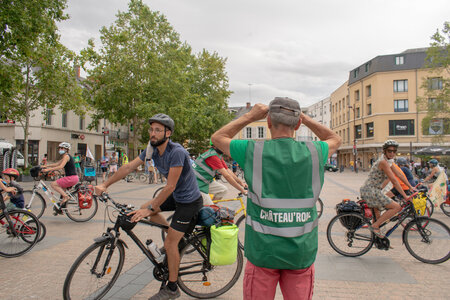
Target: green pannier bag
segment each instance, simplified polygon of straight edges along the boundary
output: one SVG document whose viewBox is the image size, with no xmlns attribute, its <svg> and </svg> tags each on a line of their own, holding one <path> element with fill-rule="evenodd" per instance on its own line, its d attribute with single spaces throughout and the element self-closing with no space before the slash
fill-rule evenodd
<svg viewBox="0 0 450 300">
<path fill-rule="evenodd" d="M 210 227 L 211 236 L 210 259 L 210 263 L 217 266 L 220 265 L 229 265 L 233 264 L 236 260 L 237 256 L 238 244 L 238 232 L 239 228 L 234 224 L 224 224 L 220 226 L 214 225 Z"/>
</svg>

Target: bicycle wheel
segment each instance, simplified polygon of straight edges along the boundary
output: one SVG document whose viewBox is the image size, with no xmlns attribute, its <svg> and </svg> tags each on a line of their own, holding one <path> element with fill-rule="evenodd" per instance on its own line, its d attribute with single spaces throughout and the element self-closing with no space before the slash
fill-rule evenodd
<svg viewBox="0 0 450 300">
<path fill-rule="evenodd" d="M 450 217 L 450 204 L 443 202 L 440 206 L 441 209 L 446 216 Z"/>
<path fill-rule="evenodd" d="M 140 182 L 143 183 L 147 183 L 148 179 L 148 176 L 145 174 L 140 174 L 139 177 Z"/>
<path fill-rule="evenodd" d="M 39 221 L 40 231 L 40 233 L 37 242 L 40 242 L 46 235 L 46 227 L 43 223 Z M 36 222 L 34 222 L 34 219 L 29 219 L 27 220 L 23 223 L 31 229 L 28 231 L 35 231 L 37 226 Z M 23 236 L 24 239 L 28 241 L 29 239 L 31 242 L 34 237 L 34 235 L 28 236 L 30 235 L 25 233 Z"/>
<path fill-rule="evenodd" d="M 12 231 L 4 213 L 0 214 L 0 256 L 7 257 L 16 257 L 24 254 L 33 248 L 38 241 L 40 231 L 39 220 L 30 212 L 23 210 L 12 210 L 8 213 L 15 229 L 16 236 Z"/>
<path fill-rule="evenodd" d="M 125 251 L 122 242 L 118 242 L 114 248 L 111 248 L 110 240 L 98 243 L 95 243 L 88 247 L 75 261 L 71 267 L 65 279 L 63 289 L 63 295 L 64 299 L 101 299 L 112 287 L 118 278 L 123 267 L 125 258 Z"/>
<path fill-rule="evenodd" d="M 244 250 L 245 233 L 245 229 L 246 219 L 245 215 L 241 215 L 237 221 L 236 224 L 239 229 L 238 242 L 239 248 L 243 250 Z"/>
<path fill-rule="evenodd" d="M 243 267 L 243 256 L 242 252 L 238 247 L 236 260 L 232 265 L 215 266 L 211 265 L 197 250 L 192 251 L 192 245 L 188 244 L 181 250 L 180 257 L 180 266 L 178 278 L 178 285 L 185 293 L 193 297 L 204 299 L 208 299 L 216 297 L 226 292 L 233 287 L 239 278 Z M 198 236 L 199 240 L 194 242 L 201 250 L 206 258 L 206 249 L 201 241 L 206 240 L 206 235 L 203 233 Z"/>
<path fill-rule="evenodd" d="M 317 203 L 316 201 L 317 218 L 320 218 L 323 212 L 323 202 L 319 196 Z"/>
<path fill-rule="evenodd" d="M 65 210 L 67 217 L 76 222 L 84 222 L 88 221 L 94 217 L 97 211 L 98 207 L 98 202 L 96 198 L 92 198 L 92 204 L 90 208 L 80 208 L 77 195 L 75 194 L 73 195 L 75 199 L 71 198 L 67 201 L 67 205 Z"/>
<path fill-rule="evenodd" d="M 159 194 L 164 187 L 161 187 L 159 188 L 154 192 L 153 197 L 154 198 Z"/>
<path fill-rule="evenodd" d="M 432 218 L 424 217 L 420 217 L 411 221 L 404 230 L 403 235 L 403 241 L 409 253 L 414 257 L 420 261 L 431 264 L 438 264 L 447 261 L 450 257 L 450 230 L 447 225 L 440 221 Z M 414 226 L 414 230 L 410 229 Z"/>
<path fill-rule="evenodd" d="M 27 190 L 23 192 L 23 193 L 25 204 L 25 209 L 26 209 L 31 212 L 38 218 L 42 216 L 44 212 L 46 207 L 46 203 L 44 198 L 40 193 L 36 191 L 34 192 L 31 190 Z"/>
<path fill-rule="evenodd" d="M 406 227 L 413 218 L 412 216 L 407 216 L 401 224 L 403 228 L 407 228 Z M 431 213 L 429 207 L 427 207 L 429 206 L 425 207 L 425 212 L 423 216 L 428 217 L 432 216 L 431 215 Z M 415 230 L 415 227 L 410 227 L 409 231 L 410 230 Z M 423 223 L 424 228 L 426 225 L 426 223 Z"/>
<path fill-rule="evenodd" d="M 360 214 L 354 213 L 345 213 L 343 214 L 339 214 L 332 218 L 327 227 L 327 238 L 330 245 L 335 251 L 344 256 L 354 257 L 362 255 L 368 252 L 371 248 L 374 242 L 374 238 L 373 235 L 369 229 L 369 223 Z"/>
</svg>

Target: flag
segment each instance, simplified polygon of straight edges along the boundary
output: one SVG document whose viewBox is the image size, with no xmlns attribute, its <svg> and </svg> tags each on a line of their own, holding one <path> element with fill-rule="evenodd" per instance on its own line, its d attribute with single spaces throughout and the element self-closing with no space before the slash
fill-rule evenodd
<svg viewBox="0 0 450 300">
<path fill-rule="evenodd" d="M 440 173 L 440 174 L 436 180 L 432 185 L 431 191 L 428 194 L 428 196 L 435 206 L 436 207 L 440 206 L 441 203 L 445 201 L 446 194 L 447 190 L 447 184 L 446 186 L 447 177 L 444 171 L 442 169 Z"/>
<path fill-rule="evenodd" d="M 95 160 L 94 157 L 91 152 L 88 146 L 86 152 L 86 157 L 91 158 L 89 159 Z"/>
</svg>

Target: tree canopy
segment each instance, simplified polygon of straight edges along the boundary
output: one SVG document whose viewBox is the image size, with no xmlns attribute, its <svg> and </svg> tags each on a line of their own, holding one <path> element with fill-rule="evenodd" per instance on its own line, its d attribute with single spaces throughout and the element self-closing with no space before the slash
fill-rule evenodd
<svg viewBox="0 0 450 300">
<path fill-rule="evenodd" d="M 172 139 L 181 143 L 197 152 L 204 148 L 211 134 L 230 119 L 227 109 L 227 99 L 231 93 L 228 89 L 228 79 L 225 69 L 226 60 L 217 54 L 205 51 L 195 54 L 187 43 L 181 41 L 179 35 L 161 13 L 153 11 L 140 0 L 130 0 L 128 11 L 118 13 L 115 22 L 110 26 L 101 28 L 101 46 L 98 50 L 91 39 L 89 46 L 80 53 L 83 64 L 89 63 L 93 68 L 87 70 L 90 85 L 89 98 L 95 111 L 93 117 L 95 122 L 103 117 L 116 124 L 133 124 L 134 144 L 148 142 L 147 119 L 157 113 L 166 113 L 175 120 L 175 128 Z"/>
<path fill-rule="evenodd" d="M 450 135 L 450 43 L 450 23 L 446 22 L 441 32 L 439 29 L 432 35 L 430 46 L 427 51 L 427 55 L 425 67 L 430 69 L 431 73 L 428 77 L 423 80 L 422 88 L 425 90 L 425 95 L 417 99 L 418 108 L 422 111 L 426 111 L 426 115 L 422 122 L 422 129 L 425 134 L 432 134 L 435 142 L 439 142 L 443 141 L 445 135 Z"/>
</svg>

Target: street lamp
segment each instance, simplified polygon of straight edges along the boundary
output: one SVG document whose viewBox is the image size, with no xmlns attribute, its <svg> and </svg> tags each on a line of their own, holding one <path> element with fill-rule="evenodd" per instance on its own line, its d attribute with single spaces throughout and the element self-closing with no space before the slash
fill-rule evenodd
<svg viewBox="0 0 450 300">
<path fill-rule="evenodd" d="M 356 120 L 355 107 L 351 105 L 348 105 L 348 108 L 351 108 L 353 110 L 354 120 L 354 133 L 353 150 L 354 158 L 353 163 L 354 161 L 354 168 L 356 174 L 357 172 L 357 160 L 356 155 L 357 157 L 356 139 Z"/>
</svg>

